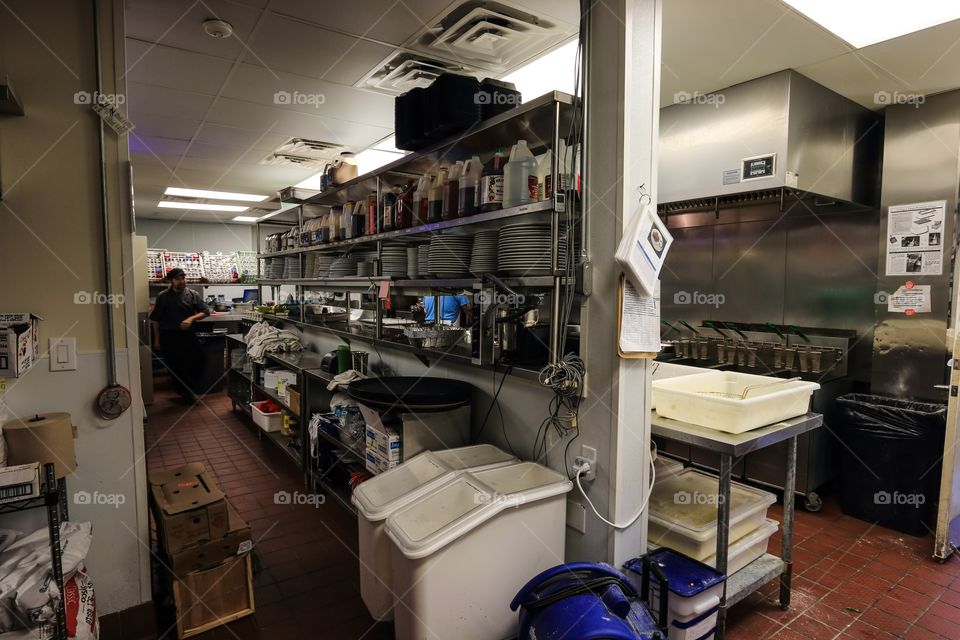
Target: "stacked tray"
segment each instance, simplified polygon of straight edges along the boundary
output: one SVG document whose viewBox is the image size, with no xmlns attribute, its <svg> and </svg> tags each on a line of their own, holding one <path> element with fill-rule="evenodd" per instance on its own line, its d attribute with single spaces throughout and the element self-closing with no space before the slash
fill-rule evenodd
<svg viewBox="0 0 960 640">
<path fill-rule="evenodd" d="M 381 275 L 389 277 L 406 277 L 408 272 L 407 246 L 404 244 L 383 245 L 381 256 Z"/>
</svg>

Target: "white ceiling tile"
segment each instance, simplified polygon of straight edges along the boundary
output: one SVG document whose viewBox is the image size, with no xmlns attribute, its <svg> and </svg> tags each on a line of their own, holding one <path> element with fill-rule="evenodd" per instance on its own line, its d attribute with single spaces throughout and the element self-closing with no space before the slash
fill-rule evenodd
<svg viewBox="0 0 960 640">
<path fill-rule="evenodd" d="M 184 140 L 190 140 L 200 125 L 199 119 L 194 120 L 166 117 L 159 115 L 138 113 L 135 119 L 131 116 L 131 120 L 135 125 L 137 133 L 142 136 L 156 136 Z"/>
<path fill-rule="evenodd" d="M 233 60 L 241 53 L 262 11 L 247 4 L 222 0 L 125 0 L 126 37 L 149 42 L 159 42 L 168 46 Z M 226 39 L 213 38 L 203 31 L 202 22 L 208 18 L 217 18 L 228 21 L 234 28 L 234 36 Z"/>
<path fill-rule="evenodd" d="M 250 64 L 259 63 L 275 71 L 281 71 L 351 85 L 355 83 L 379 62 L 392 52 L 392 48 L 320 28 L 309 24 L 272 14 L 265 19 L 250 46 L 256 57 L 248 51 L 243 58 Z M 286 42 L 284 47 L 275 46 L 275 42 Z"/>
<path fill-rule="evenodd" d="M 955 88 L 960 84 L 960 20 L 957 20 L 870 46 L 859 50 L 861 56 L 883 70 L 897 81 L 896 89 L 901 92 L 926 94 L 936 93 Z"/>
<path fill-rule="evenodd" d="M 270 131 L 257 131 L 249 129 L 219 125 L 209 121 L 201 128 L 195 139 L 196 144 L 213 145 L 233 149 L 239 149 L 272 150 L 287 140 L 290 136 Z"/>
<path fill-rule="evenodd" d="M 429 23 L 431 19 L 443 12 L 446 7 L 452 3 L 448 0 L 418 0 L 414 1 L 380 0 L 365 0 L 347 5 L 334 5 L 313 0 L 275 0 L 271 5 L 271 11 L 304 20 L 333 29 L 396 45 L 402 44 Z"/>
<path fill-rule="evenodd" d="M 128 81 L 127 88 L 127 100 L 129 117 L 136 125 L 137 119 L 140 115 L 157 115 L 167 117 L 173 116 L 187 120 L 201 121 L 207 110 L 213 102 L 213 98 L 207 95 L 163 88 L 157 86 Z"/>
<path fill-rule="evenodd" d="M 393 127 L 393 111 L 394 101 L 392 97 L 376 93 L 362 91 L 334 83 L 311 79 L 279 71 L 271 71 L 259 66 L 242 64 L 224 87 L 222 96 L 309 115 L 319 115 L 372 125 Z"/>
<path fill-rule="evenodd" d="M 736 0 L 729 2 L 703 2 L 699 0 L 668 0 L 663 9 L 663 47 L 661 81 L 661 104 L 672 104 L 676 92 L 701 93 L 717 90 L 788 68 L 794 68 L 840 55 L 851 50 L 844 42 L 781 3 L 773 0 Z"/>
<path fill-rule="evenodd" d="M 212 95 L 216 95 L 229 73 L 232 66 L 231 61 L 161 45 L 153 45 L 128 38 L 126 42 L 127 54 L 127 80 L 137 82 L 141 82 L 168 88 Z"/>
</svg>

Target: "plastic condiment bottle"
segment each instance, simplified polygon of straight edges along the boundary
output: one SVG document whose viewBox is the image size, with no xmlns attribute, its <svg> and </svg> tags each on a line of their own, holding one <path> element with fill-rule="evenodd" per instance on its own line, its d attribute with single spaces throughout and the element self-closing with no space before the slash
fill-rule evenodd
<svg viewBox="0 0 960 640">
<path fill-rule="evenodd" d="M 340 229 L 339 234 L 342 239 L 348 239 L 352 238 L 352 214 L 354 207 L 354 202 L 349 202 L 344 205 L 340 223 Z"/>
<path fill-rule="evenodd" d="M 367 203 L 366 200 L 359 200 L 355 203 L 351 217 L 351 225 L 352 237 L 360 237 L 364 235 Z"/>
<path fill-rule="evenodd" d="M 431 185 L 431 178 L 428 174 L 424 174 L 419 180 L 416 190 L 413 195 L 412 225 L 417 226 L 428 223 L 428 210 L 429 192 Z"/>
<path fill-rule="evenodd" d="M 451 169 L 447 180 L 444 186 L 443 198 L 442 217 L 445 220 L 453 219 L 457 217 L 459 193 L 459 180 L 463 167 L 463 161 L 457 161 Z"/>
<path fill-rule="evenodd" d="M 394 217 L 394 222 L 395 228 L 400 229 L 408 228 L 413 225 L 413 196 L 417 183 L 411 182 L 401 189 L 397 202 L 397 207 Z"/>
<path fill-rule="evenodd" d="M 378 201 L 376 193 L 370 193 L 367 199 L 367 220 L 365 233 L 368 235 L 372 235 L 378 233 L 378 218 L 377 214 L 378 210 Z"/>
<path fill-rule="evenodd" d="M 521 140 L 511 149 L 510 159 L 504 167 L 503 198 L 503 208 L 509 208 L 531 203 L 537 201 L 539 188 L 538 167 L 536 159 L 530 151 L 525 140 Z"/>
<path fill-rule="evenodd" d="M 428 206 L 428 222 L 434 222 L 442 220 L 443 199 L 444 187 L 447 181 L 448 169 L 447 165 L 442 165 L 439 170 L 433 182 L 429 191 Z"/>
<path fill-rule="evenodd" d="M 480 182 L 480 211 L 485 212 L 496 210 L 503 207 L 503 188 L 504 176 L 502 152 L 503 148 L 498 148 L 491 160 L 484 166 Z"/>
<path fill-rule="evenodd" d="M 394 217 L 398 203 L 399 187 L 394 187 L 385 193 L 382 206 L 382 220 L 380 229 L 384 232 L 395 230 Z"/>
<path fill-rule="evenodd" d="M 478 155 L 474 155 L 465 162 L 459 180 L 458 209 L 458 216 L 463 217 L 475 214 L 479 211 L 479 184 L 483 170 L 483 165 Z"/>
<path fill-rule="evenodd" d="M 339 235 L 340 225 L 340 219 L 342 215 L 342 206 L 331 207 L 331 211 L 329 219 L 329 238 L 331 242 L 337 241 L 341 239 Z"/>
</svg>

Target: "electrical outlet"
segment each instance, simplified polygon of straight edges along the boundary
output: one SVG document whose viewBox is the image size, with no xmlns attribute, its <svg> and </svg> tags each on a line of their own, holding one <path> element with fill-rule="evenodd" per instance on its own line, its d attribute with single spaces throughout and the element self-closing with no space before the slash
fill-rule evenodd
<svg viewBox="0 0 960 640">
<path fill-rule="evenodd" d="M 571 500 L 567 500 L 567 526 L 581 533 L 586 533 L 586 511 L 584 506 Z"/>
<path fill-rule="evenodd" d="M 582 445 L 580 455 L 575 458 L 574 463 L 576 466 L 586 462 L 590 464 L 590 470 L 582 475 L 580 480 L 591 481 L 596 478 L 597 466 L 597 452 L 596 448 L 586 445 Z"/>
</svg>

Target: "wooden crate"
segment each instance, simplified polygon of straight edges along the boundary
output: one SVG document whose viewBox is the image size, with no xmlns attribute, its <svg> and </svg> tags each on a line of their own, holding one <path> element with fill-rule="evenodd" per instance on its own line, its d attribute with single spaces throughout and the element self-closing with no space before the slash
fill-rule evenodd
<svg viewBox="0 0 960 640">
<path fill-rule="evenodd" d="M 172 590 L 176 611 L 178 638 L 182 639 L 191 637 L 251 614 L 255 612 L 252 572 L 251 554 L 247 553 L 242 557 L 229 559 L 222 564 L 208 570 L 192 572 L 173 580 Z"/>
</svg>

